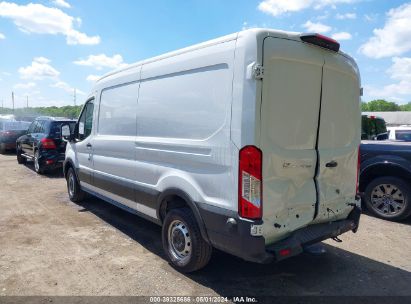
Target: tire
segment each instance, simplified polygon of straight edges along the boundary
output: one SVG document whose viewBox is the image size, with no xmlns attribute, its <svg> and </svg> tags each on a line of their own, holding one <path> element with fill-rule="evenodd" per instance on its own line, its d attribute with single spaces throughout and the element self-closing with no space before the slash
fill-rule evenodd
<svg viewBox="0 0 411 304">
<path fill-rule="evenodd" d="M 411 188 L 405 180 L 396 177 L 388 176 L 380 177 L 373 180 L 368 184 L 365 190 L 365 205 L 370 212 L 377 217 L 388 220 L 396 221 L 400 221 L 410 216 L 411 214 Z"/>
<path fill-rule="evenodd" d="M 211 257 L 212 251 L 212 246 L 205 241 L 202 237 L 197 223 L 192 211 L 188 208 L 176 208 L 178 209 L 173 209 L 166 214 L 162 229 L 162 238 L 163 248 L 172 266 L 177 270 L 184 273 L 188 273 L 196 271 L 206 266 Z"/>
<path fill-rule="evenodd" d="M 27 160 L 26 159 L 26 158 L 22 156 L 22 151 L 20 146 L 17 146 L 17 150 L 16 152 L 17 156 L 17 160 L 18 164 L 25 164 Z"/>
<path fill-rule="evenodd" d="M 0 146 L 0 154 L 5 154 L 6 152 L 5 144 L 3 143 L 1 143 Z"/>
<path fill-rule="evenodd" d="M 86 194 L 81 188 L 73 168 L 70 167 L 67 172 L 66 179 L 69 198 L 72 202 L 77 203 L 79 203 L 85 199 Z"/>
<path fill-rule="evenodd" d="M 35 172 L 41 175 L 45 173 L 45 169 L 44 168 L 41 164 L 39 160 L 40 155 L 39 154 L 39 150 L 35 150 L 34 157 L 34 166 Z"/>
</svg>

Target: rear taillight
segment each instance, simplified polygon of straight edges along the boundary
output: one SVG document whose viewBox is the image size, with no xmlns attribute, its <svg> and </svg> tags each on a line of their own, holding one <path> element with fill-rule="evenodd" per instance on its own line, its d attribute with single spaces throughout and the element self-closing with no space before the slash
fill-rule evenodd
<svg viewBox="0 0 411 304">
<path fill-rule="evenodd" d="M 338 52 L 340 48 L 340 44 L 335 40 L 331 38 L 318 34 L 303 34 L 299 36 L 301 40 L 307 43 L 313 44 L 333 51 Z"/>
<path fill-rule="evenodd" d="M 3 131 L 5 132 L 0 132 L 0 135 L 7 137 L 9 137 L 15 135 L 16 133 L 12 131 Z"/>
<path fill-rule="evenodd" d="M 56 147 L 55 143 L 52 139 L 46 138 L 42 138 L 44 139 L 41 139 L 42 148 L 45 149 L 56 149 Z"/>
<path fill-rule="evenodd" d="M 262 218 L 262 154 L 261 150 L 254 146 L 247 146 L 240 150 L 239 159 L 239 195 L 238 212 L 241 217 L 254 220 Z"/>
<path fill-rule="evenodd" d="M 360 148 L 358 148 L 357 165 L 357 170 L 356 187 L 356 191 L 355 193 L 356 195 L 359 194 L 359 183 L 360 167 L 361 159 L 360 152 Z"/>
</svg>

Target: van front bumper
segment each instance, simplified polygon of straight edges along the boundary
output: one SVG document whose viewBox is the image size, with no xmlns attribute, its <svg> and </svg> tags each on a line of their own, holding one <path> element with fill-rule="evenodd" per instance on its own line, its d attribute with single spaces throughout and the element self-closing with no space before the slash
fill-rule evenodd
<svg viewBox="0 0 411 304">
<path fill-rule="evenodd" d="M 261 263 L 269 263 L 275 261 L 280 261 L 290 257 L 295 256 L 303 252 L 304 247 L 330 238 L 334 238 L 346 232 L 351 231 L 356 232 L 358 228 L 361 213 L 361 209 L 355 206 L 347 219 L 333 222 L 311 225 L 295 231 L 286 238 L 273 244 L 265 246 L 265 239 L 261 236 L 251 236 L 251 225 L 259 225 L 263 222 L 253 221 L 253 222 L 240 219 L 236 214 L 217 214 L 214 210 L 199 208 L 205 225 L 210 243 L 216 248 L 241 258 L 247 261 Z"/>
</svg>

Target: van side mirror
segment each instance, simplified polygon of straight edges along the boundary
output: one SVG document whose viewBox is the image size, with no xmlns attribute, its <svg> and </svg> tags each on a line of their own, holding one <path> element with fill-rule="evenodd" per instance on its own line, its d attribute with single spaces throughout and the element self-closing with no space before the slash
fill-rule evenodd
<svg viewBox="0 0 411 304">
<path fill-rule="evenodd" d="M 73 141 L 74 137 L 69 124 L 62 124 L 61 128 L 61 132 L 62 138 L 66 141 Z"/>
</svg>

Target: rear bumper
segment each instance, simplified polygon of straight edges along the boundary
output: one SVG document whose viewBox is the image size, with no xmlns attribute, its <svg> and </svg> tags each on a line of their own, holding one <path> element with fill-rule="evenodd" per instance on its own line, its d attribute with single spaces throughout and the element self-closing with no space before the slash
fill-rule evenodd
<svg viewBox="0 0 411 304">
<path fill-rule="evenodd" d="M 327 239 L 336 237 L 346 232 L 351 231 L 356 232 L 358 228 L 361 211 L 358 207 L 355 207 L 347 219 L 333 222 L 313 225 L 295 231 L 292 235 L 285 239 L 274 244 L 267 246 L 266 250 L 272 254 L 275 260 L 279 261 L 302 253 L 304 246 L 306 246 L 320 242 Z M 281 253 L 287 253 L 286 255 L 282 255 Z"/>
<path fill-rule="evenodd" d="M 305 246 L 338 236 L 346 232 L 351 231 L 356 232 L 358 228 L 361 211 L 358 207 L 355 207 L 347 219 L 339 221 L 321 224 L 312 225 L 295 231 L 289 237 L 274 244 L 266 246 L 264 238 L 260 236 L 256 237 L 251 235 L 251 225 L 259 225 L 263 222 L 253 222 L 240 219 L 236 214 L 232 214 L 225 212 L 225 214 L 219 214 L 209 208 L 207 210 L 200 207 L 199 209 L 205 225 L 210 243 L 216 248 L 241 258 L 247 261 L 262 263 L 268 263 L 274 261 L 279 261 L 302 253 Z M 235 225 L 231 219 L 234 219 Z"/>
<path fill-rule="evenodd" d="M 52 169 L 62 167 L 63 163 L 65 159 L 65 154 L 59 153 L 60 152 L 54 150 L 46 151 L 43 150 L 40 154 L 40 159 L 39 157 L 40 164 L 48 169 Z"/>
</svg>

